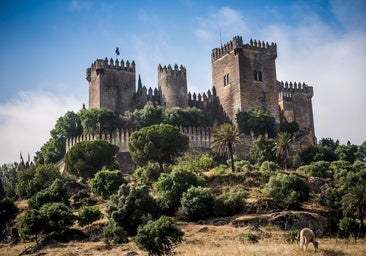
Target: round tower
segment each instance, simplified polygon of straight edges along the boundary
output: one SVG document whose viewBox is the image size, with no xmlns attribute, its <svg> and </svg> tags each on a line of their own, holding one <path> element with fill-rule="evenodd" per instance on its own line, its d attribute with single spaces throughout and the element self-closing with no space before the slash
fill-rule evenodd
<svg viewBox="0 0 366 256">
<path fill-rule="evenodd" d="M 178 68 L 177 63 L 174 67 L 174 70 L 170 65 L 162 67 L 159 63 L 158 70 L 158 85 L 160 93 L 160 101 L 161 105 L 167 108 L 176 107 L 176 106 L 181 107 L 188 107 L 187 85 L 186 70 L 182 65 Z"/>
</svg>

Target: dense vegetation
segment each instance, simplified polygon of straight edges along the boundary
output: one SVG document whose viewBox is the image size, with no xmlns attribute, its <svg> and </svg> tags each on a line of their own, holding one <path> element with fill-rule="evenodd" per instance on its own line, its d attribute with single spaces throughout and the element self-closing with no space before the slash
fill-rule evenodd
<svg viewBox="0 0 366 256">
<path fill-rule="evenodd" d="M 241 159 L 234 154 L 240 147 L 239 141 L 240 133 L 232 124 L 223 124 L 215 130 L 213 148 L 207 153 L 187 152 L 189 139 L 171 124 L 159 124 L 164 120 L 179 120 L 184 117 L 188 119 L 190 111 L 197 113 L 195 124 L 207 124 L 201 112 L 193 109 L 187 110 L 181 109 L 165 110 L 148 105 L 143 109 L 116 119 L 108 110 L 82 110 L 77 114 L 70 112 L 58 119 L 56 126 L 51 132 L 52 138 L 41 149 L 34 162 L 6 164 L 0 167 L 0 226 L 3 230 L 1 239 L 5 241 L 6 233 L 15 225 L 22 239 L 37 241 L 51 235 L 65 235 L 70 227 L 81 229 L 87 225 L 87 237 L 91 240 L 103 240 L 107 243 L 125 243 L 133 236 L 138 245 L 153 255 L 169 254 L 176 243 L 181 242 L 184 234 L 176 224 L 175 219 L 197 221 L 213 217 L 232 216 L 238 213 L 249 213 L 262 210 L 258 207 L 253 210 L 253 204 L 246 199 L 257 202 L 265 201 L 267 205 L 274 205 L 279 209 L 301 209 L 305 203 L 311 200 L 331 212 L 332 232 L 344 236 L 363 236 L 366 205 L 366 141 L 362 145 L 342 144 L 329 138 L 321 139 L 318 144 L 306 148 L 296 154 L 292 162 L 289 156 L 293 125 L 287 124 L 276 133 L 276 128 L 269 129 L 272 120 L 268 114 L 260 111 L 241 114 L 245 132 L 258 128 L 255 133 L 257 137 L 250 151 L 250 159 Z M 99 131 L 111 131 L 129 122 L 139 126 L 149 125 L 133 133 L 130 140 L 131 156 L 137 166 L 133 175 L 127 175 L 125 171 L 120 169 L 116 160 L 117 147 L 105 141 L 91 141 L 79 142 L 65 154 L 57 143 L 77 134 Z M 63 155 L 68 176 L 61 176 L 58 165 L 52 163 L 57 152 Z M 20 218 L 14 219 L 18 211 L 14 201 L 27 198 L 28 205 L 23 211 Z M 100 204 L 106 205 L 105 216 L 109 219 L 96 229 L 91 224 L 103 217 Z M 310 180 L 315 178 L 321 180 L 323 187 L 317 190 L 311 187 Z M 255 239 L 249 235 L 243 235 L 242 240 Z M 265 136 L 270 131 L 275 132 L 270 136 Z"/>
</svg>

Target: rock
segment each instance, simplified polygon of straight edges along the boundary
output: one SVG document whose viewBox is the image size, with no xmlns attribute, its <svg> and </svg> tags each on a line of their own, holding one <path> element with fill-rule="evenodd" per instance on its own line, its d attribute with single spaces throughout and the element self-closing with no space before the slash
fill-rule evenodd
<svg viewBox="0 0 366 256">
<path fill-rule="evenodd" d="M 199 232 L 207 232 L 208 231 L 208 227 L 206 226 L 204 227 L 202 227 L 202 228 L 197 231 Z"/>
<path fill-rule="evenodd" d="M 308 183 L 311 191 L 317 194 L 321 193 L 322 191 L 322 185 L 323 187 L 326 183 L 322 178 L 316 177 L 311 177 L 308 179 Z"/>
</svg>

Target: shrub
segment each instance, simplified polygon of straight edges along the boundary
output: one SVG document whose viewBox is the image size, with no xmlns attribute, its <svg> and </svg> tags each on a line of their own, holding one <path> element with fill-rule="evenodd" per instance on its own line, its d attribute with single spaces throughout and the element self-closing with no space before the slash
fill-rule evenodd
<svg viewBox="0 0 366 256">
<path fill-rule="evenodd" d="M 297 171 L 301 172 L 302 173 L 316 177 L 324 178 L 331 177 L 331 171 L 329 170 L 330 164 L 329 162 L 325 161 L 318 161 L 314 163 L 312 163 L 309 165 L 305 165 L 298 168 Z"/>
<path fill-rule="evenodd" d="M 258 242 L 260 238 L 258 235 L 251 233 L 243 233 L 239 235 L 239 238 L 241 242 L 246 243 L 258 243 Z"/>
<path fill-rule="evenodd" d="M 247 191 L 241 186 L 236 186 L 231 188 L 221 196 L 215 201 L 214 211 L 216 216 L 231 216 L 237 213 L 238 213 L 244 209 L 244 200 L 248 195 Z"/>
<path fill-rule="evenodd" d="M 58 233 L 63 232 L 61 231 L 65 230 L 73 224 L 74 220 L 74 216 L 71 211 L 65 204 L 61 203 L 47 203 L 41 207 L 39 211 L 43 219 L 44 225 L 45 223 L 44 233 L 48 234 L 53 232 Z"/>
<path fill-rule="evenodd" d="M 138 226 L 145 223 L 149 220 L 153 218 L 158 215 L 158 210 L 156 202 L 153 197 L 149 193 L 149 189 L 145 186 L 132 186 L 128 184 L 122 184 L 117 194 L 110 197 L 110 202 L 107 206 L 106 210 L 111 219 L 112 219 L 120 226 L 124 228 L 129 235 L 133 235 L 136 233 Z"/>
<path fill-rule="evenodd" d="M 287 243 L 293 243 L 297 241 L 298 239 L 299 234 L 299 230 L 295 229 L 296 230 L 290 230 L 288 231 L 284 234 L 285 240 Z"/>
<path fill-rule="evenodd" d="M 353 218 L 347 217 L 345 217 L 339 221 L 338 225 L 340 232 L 341 230 L 341 235 L 348 237 L 351 235 L 355 237 L 358 231 L 359 226 L 355 219 Z"/>
<path fill-rule="evenodd" d="M 95 174 L 94 178 L 90 180 L 90 186 L 92 191 L 97 195 L 101 196 L 105 199 L 106 199 L 111 195 L 116 193 L 121 185 L 125 183 L 126 185 L 127 181 L 124 178 L 121 172 L 122 171 L 116 170 L 112 171 L 105 169 L 103 169 Z"/>
<path fill-rule="evenodd" d="M 4 230 L 3 229 L 9 221 L 15 217 L 17 212 L 18 212 L 18 208 L 15 205 L 13 201 L 7 198 L 2 198 L 4 199 L 0 199 L 0 230 Z"/>
<path fill-rule="evenodd" d="M 296 175 L 292 174 L 288 175 L 283 173 L 279 173 L 270 178 L 269 182 L 265 186 L 265 188 L 268 192 L 269 196 L 273 198 L 278 204 L 284 207 L 298 207 L 302 202 L 306 201 L 309 197 L 310 190 L 309 186 L 306 181 Z"/>
<path fill-rule="evenodd" d="M 38 244 L 37 236 L 45 230 L 46 226 L 45 227 L 46 224 L 43 218 L 43 217 L 39 211 L 35 209 L 30 209 L 25 212 L 23 216 L 20 217 L 18 221 L 19 231 L 20 236 L 24 239 L 27 239 L 34 235 L 36 243 Z"/>
<path fill-rule="evenodd" d="M 172 215 L 180 205 L 181 198 L 184 192 L 188 190 L 192 186 L 200 186 L 204 184 L 203 179 L 199 177 L 194 173 L 185 169 L 177 167 L 173 169 L 171 173 L 169 174 L 162 173 L 159 178 L 157 182 L 154 183 L 154 187 L 156 188 L 158 195 L 158 201 L 163 210 Z"/>
<path fill-rule="evenodd" d="M 253 170 L 253 167 L 249 161 L 245 160 L 240 160 L 235 163 L 236 167 L 236 172 L 246 171 L 250 171 Z"/>
<path fill-rule="evenodd" d="M 181 205 L 179 211 L 189 219 L 194 221 L 196 220 L 205 219 L 210 216 L 212 212 L 214 203 L 214 197 L 208 188 L 200 187 L 192 187 L 182 194 Z"/>
<path fill-rule="evenodd" d="M 280 170 L 280 166 L 276 163 L 272 161 L 265 161 L 261 164 L 260 169 L 261 172 L 269 173 L 273 173 Z"/>
<path fill-rule="evenodd" d="M 66 205 L 70 204 L 69 203 L 68 198 L 68 194 L 66 188 L 64 188 L 64 184 L 62 180 L 56 179 L 51 186 L 45 189 L 40 191 L 31 198 L 30 197 L 29 204 L 30 208 L 34 208 L 38 209 L 43 205 L 47 203 L 55 202 L 59 202 L 63 203 Z"/>
<path fill-rule="evenodd" d="M 149 252 L 149 255 L 163 255 L 170 254 L 172 249 L 176 244 L 181 242 L 184 234 L 180 228 L 175 225 L 174 221 L 170 218 L 165 216 L 161 216 L 158 220 L 154 221 L 150 221 L 144 226 L 138 229 L 138 233 L 135 239 L 139 247 Z"/>
<path fill-rule="evenodd" d="M 77 219 L 80 226 L 85 226 L 90 224 L 97 220 L 99 220 L 102 216 L 102 214 L 99 209 L 98 206 L 85 206 L 81 208 L 78 214 L 78 215 Z"/>
<path fill-rule="evenodd" d="M 146 185 L 150 184 L 154 182 L 159 178 L 161 170 L 159 164 L 155 162 L 148 162 L 145 166 L 137 168 L 134 172 L 133 176 L 137 179 L 140 184 L 144 184 Z"/>
<path fill-rule="evenodd" d="M 108 244 L 112 241 L 117 244 L 126 243 L 128 242 L 128 237 L 127 233 L 124 229 L 124 228 L 120 226 L 112 219 L 104 226 L 103 230 L 103 234 L 104 242 Z"/>
</svg>

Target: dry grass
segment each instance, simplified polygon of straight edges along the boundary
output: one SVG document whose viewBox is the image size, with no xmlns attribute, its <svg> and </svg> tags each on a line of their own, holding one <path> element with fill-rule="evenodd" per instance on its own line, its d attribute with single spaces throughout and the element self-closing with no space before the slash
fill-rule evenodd
<svg viewBox="0 0 366 256">
<path fill-rule="evenodd" d="M 290 255 L 297 255 L 301 256 L 310 255 L 325 256 L 366 255 L 366 239 L 359 240 L 355 244 L 354 240 L 329 238 L 323 238 L 317 239 L 319 242 L 319 250 L 315 253 L 313 246 L 309 245 L 308 251 L 301 251 L 296 243 L 290 244 L 286 243 L 284 239 L 285 232 L 281 231 L 274 227 L 270 226 L 265 227 L 258 230 L 254 230 L 249 227 L 235 228 L 229 224 L 223 226 L 201 225 L 193 223 L 187 223 L 181 222 L 179 224 L 185 233 L 184 242 L 178 245 L 174 251 L 176 255 L 199 256 L 219 256 L 228 255 L 232 256 L 253 255 L 259 256 Z M 66 244 L 59 243 L 47 246 L 37 253 L 44 255 L 66 256 L 87 255 L 106 255 L 110 256 L 125 255 L 129 252 L 134 251 L 143 256 L 147 256 L 147 253 L 142 251 L 132 242 L 121 245 L 109 247 L 102 242 L 74 242 Z M 28 243 L 21 243 L 16 246 L 0 245 L 0 255 L 17 255 L 32 244 Z M 258 234 L 261 238 L 257 244 L 244 243 L 240 241 L 239 235 L 248 232 Z"/>
</svg>

